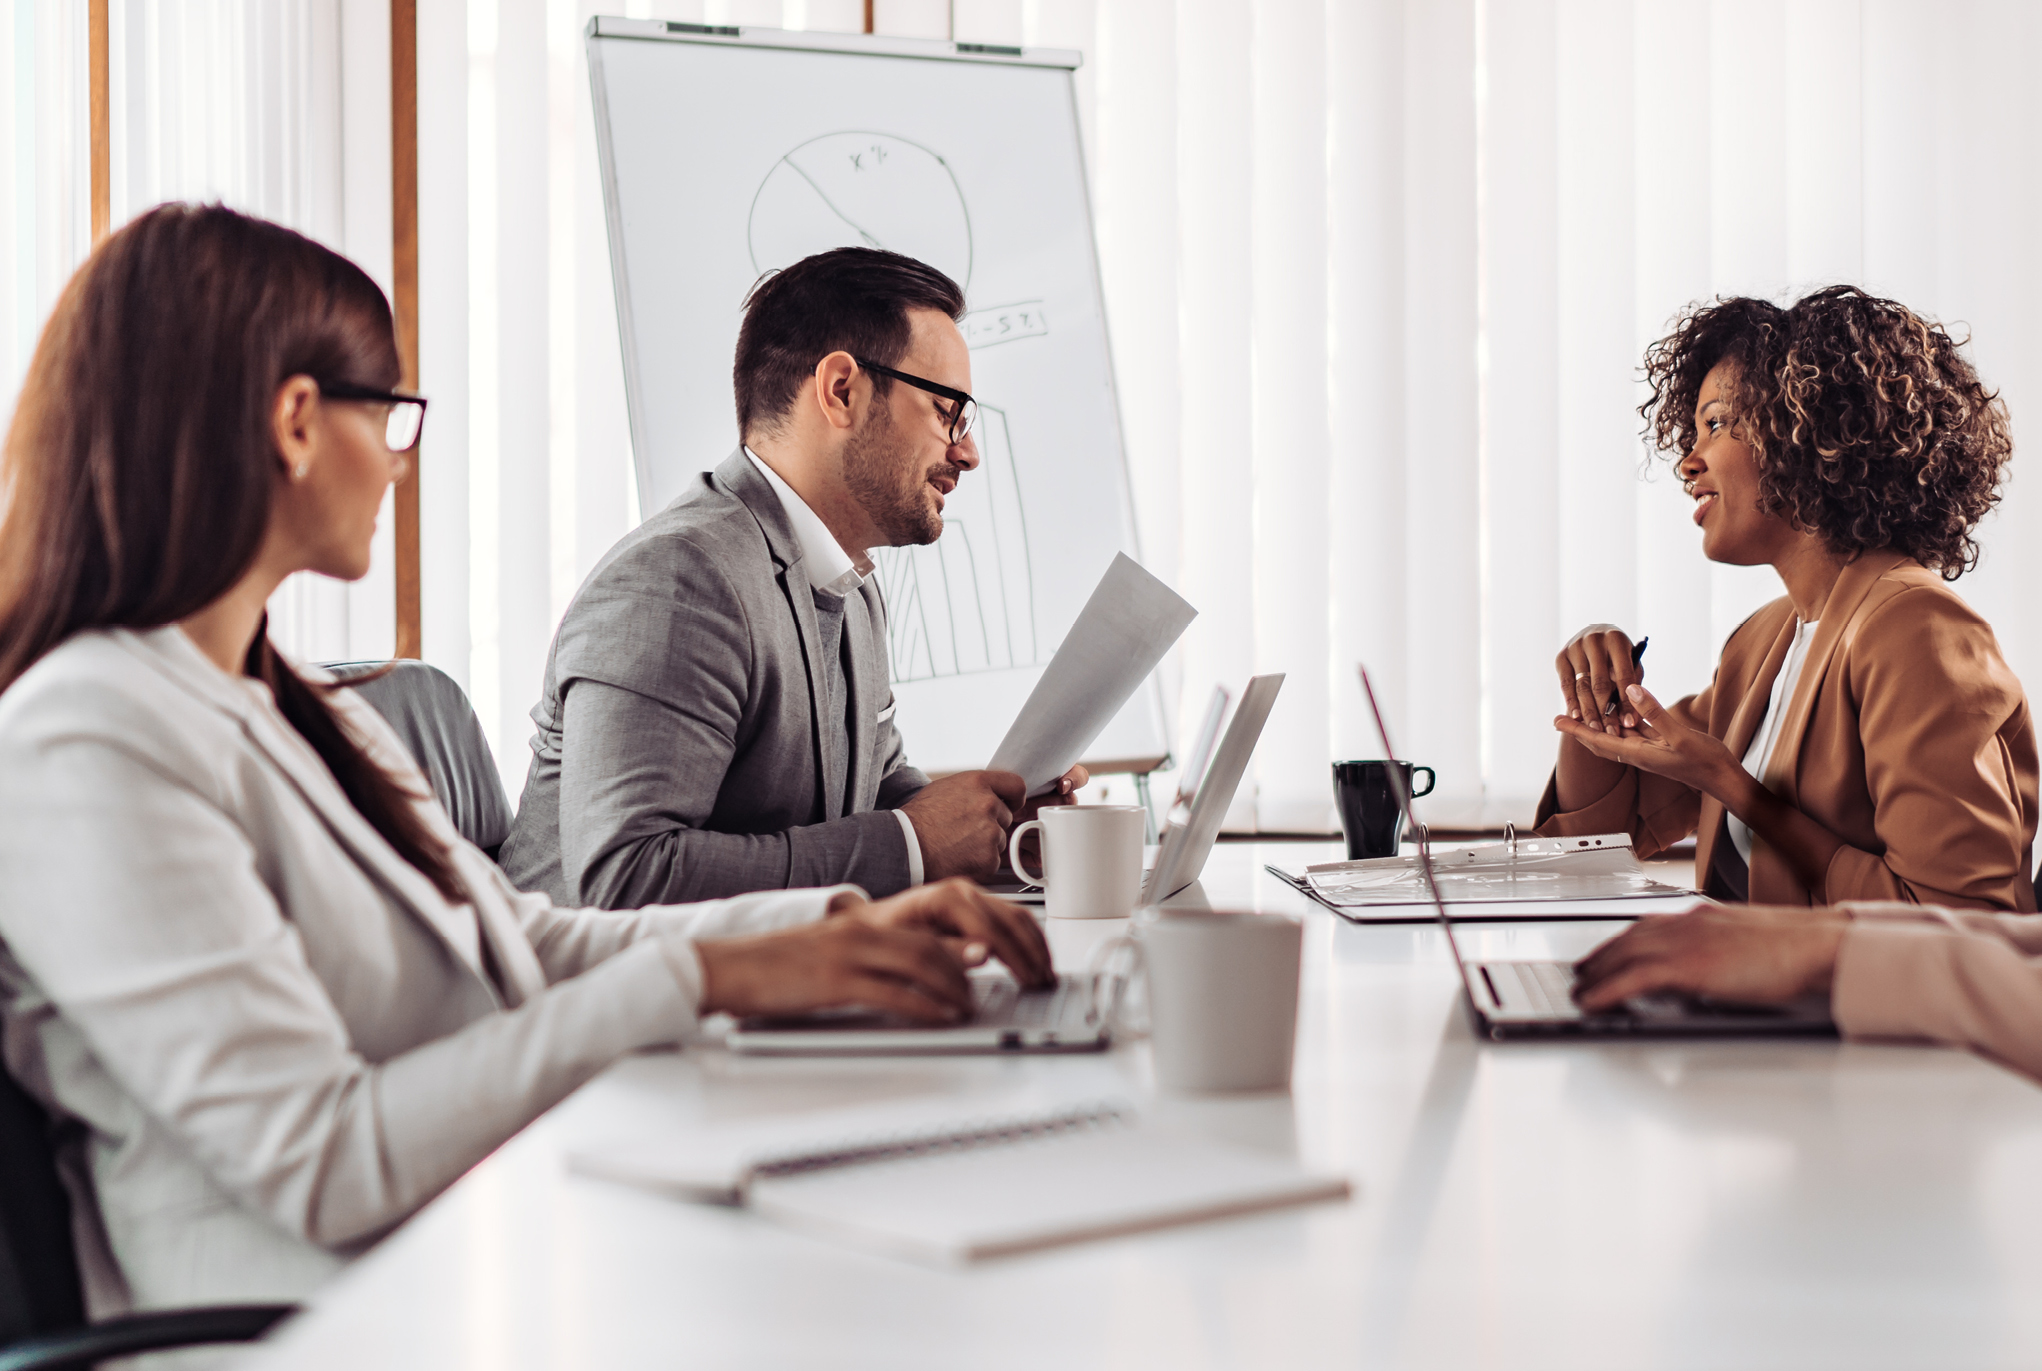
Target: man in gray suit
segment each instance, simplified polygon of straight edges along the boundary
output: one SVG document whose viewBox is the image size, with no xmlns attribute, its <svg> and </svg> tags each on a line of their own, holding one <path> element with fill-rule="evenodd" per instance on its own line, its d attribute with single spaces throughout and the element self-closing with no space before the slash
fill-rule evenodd
<svg viewBox="0 0 2042 1371">
<path fill-rule="evenodd" d="M 876 897 L 955 874 L 986 879 L 999 867 L 1008 829 L 1024 806 L 1022 779 L 1008 772 L 964 772 L 933 783 L 905 759 L 888 678 L 885 606 L 872 579 L 868 548 L 929 543 L 941 534 L 944 498 L 977 463 L 962 292 L 942 272 L 889 252 L 847 247 L 808 258 L 760 282 L 748 297 L 733 370 L 742 447 L 607 553 L 566 612 L 549 656 L 523 802 L 500 859 L 514 883 L 564 903 L 619 908 L 853 881 Z M 1057 799 L 1086 782 L 1075 767 Z"/>
</svg>

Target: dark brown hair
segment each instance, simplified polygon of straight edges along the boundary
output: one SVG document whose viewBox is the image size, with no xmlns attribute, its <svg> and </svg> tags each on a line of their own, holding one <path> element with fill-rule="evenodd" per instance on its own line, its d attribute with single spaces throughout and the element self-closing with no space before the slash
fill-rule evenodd
<svg viewBox="0 0 2042 1371">
<path fill-rule="evenodd" d="M 6 689 L 45 654 L 81 630 L 114 627 L 148 629 L 179 621 L 214 602 L 243 576 L 258 553 L 282 470 L 270 428 L 277 389 L 291 376 L 380 388 L 394 387 L 402 374 L 388 304 L 375 282 L 349 261 L 293 231 L 219 207 L 168 204 L 147 212 L 100 244 L 66 286 L 38 342 L 0 458 L 0 688 Z M 431 833 L 408 792 L 351 738 L 319 688 L 303 679 L 272 649 L 264 624 L 250 648 L 244 669 L 270 687 L 282 712 L 319 754 L 353 804 L 389 843 L 453 902 L 469 898 L 444 844 Z"/>
<path fill-rule="evenodd" d="M 1997 503 L 2012 451 L 2008 414 L 1996 391 L 1987 388 L 1949 333 L 1899 304 L 1848 286 L 1832 286 L 1785 307 L 1743 296 L 1691 307 L 1646 354 L 1645 373 L 1652 394 L 1640 409 L 1649 441 L 1679 463 L 1696 445 L 1696 399 L 1706 375 L 1722 361 L 1733 363 L 1727 394 L 1734 431 L 1758 456 L 1761 508 L 1851 555 L 1874 549 L 1898 550 L 1952 581 L 1976 564 L 1979 552 L 1971 531 Z"/>
<path fill-rule="evenodd" d="M 745 438 L 780 421 L 823 357 L 840 350 L 882 366 L 894 366 L 906 354 L 912 335 L 908 309 L 930 307 L 958 321 L 966 310 L 963 292 L 946 274 L 915 259 L 884 250 L 848 247 L 817 254 L 761 278 L 747 295 L 733 371 L 739 432 Z M 876 395 L 889 395 L 892 379 L 875 373 L 872 378 Z"/>
</svg>

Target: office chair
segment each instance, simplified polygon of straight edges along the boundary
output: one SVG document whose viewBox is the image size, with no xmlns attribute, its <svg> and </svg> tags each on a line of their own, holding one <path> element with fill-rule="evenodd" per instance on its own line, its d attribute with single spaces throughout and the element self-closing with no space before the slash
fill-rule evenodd
<svg viewBox="0 0 2042 1371">
<path fill-rule="evenodd" d="M 359 692 L 391 724 L 425 775 L 432 789 L 462 835 L 495 859 L 508 835 L 513 814 L 481 725 L 461 687 L 441 670 L 421 661 L 401 659 L 390 662 L 325 663 L 324 668 Z"/>
<path fill-rule="evenodd" d="M 55 1371 L 92 1366 L 105 1359 L 198 1345 L 252 1341 L 298 1308 L 289 1304 L 236 1305 L 144 1312 L 88 1325 L 72 1236 L 69 1198 L 57 1173 L 48 1114 L 5 1072 L 0 1070 L 0 1371 Z"/>
</svg>

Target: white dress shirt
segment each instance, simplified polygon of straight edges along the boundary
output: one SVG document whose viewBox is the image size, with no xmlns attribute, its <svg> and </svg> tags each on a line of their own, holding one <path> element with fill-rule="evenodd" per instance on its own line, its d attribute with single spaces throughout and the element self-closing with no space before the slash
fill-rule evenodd
<svg viewBox="0 0 2042 1371">
<path fill-rule="evenodd" d="M 874 568 L 868 554 L 855 559 L 845 551 L 823 521 L 796 491 L 769 465 L 747 447 L 744 453 L 776 492 L 803 553 L 803 563 L 813 589 L 842 598 L 862 588 Z M 892 810 L 904 833 L 910 886 L 924 884 L 925 874 L 921 847 L 912 821 L 903 809 Z"/>
</svg>

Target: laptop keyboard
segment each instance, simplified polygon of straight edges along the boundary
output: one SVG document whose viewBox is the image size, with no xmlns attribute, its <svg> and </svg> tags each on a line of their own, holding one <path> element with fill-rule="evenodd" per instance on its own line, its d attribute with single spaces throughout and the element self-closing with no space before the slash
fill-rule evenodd
<svg viewBox="0 0 2042 1371">
<path fill-rule="evenodd" d="M 1539 1013 L 1553 1017 L 1576 1018 L 1582 1013 L 1570 995 L 1575 976 L 1572 964 L 1555 961 L 1511 963 L 1525 996 Z"/>
<path fill-rule="evenodd" d="M 1078 978 L 1061 976 L 1055 988 L 1038 991 L 1023 991 L 1015 981 L 1005 976 L 974 978 L 975 1024 L 996 1027 L 1036 1028 L 1050 1026 L 1061 1022 L 1073 996 L 1090 993 L 1089 986 Z"/>
</svg>

